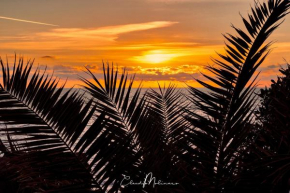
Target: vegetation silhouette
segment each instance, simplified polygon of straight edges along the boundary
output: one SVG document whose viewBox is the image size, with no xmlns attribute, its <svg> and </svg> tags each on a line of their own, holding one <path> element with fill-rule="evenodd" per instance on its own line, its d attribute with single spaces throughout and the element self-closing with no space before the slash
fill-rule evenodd
<svg viewBox="0 0 290 193">
<path fill-rule="evenodd" d="M 114 65 L 103 64 L 104 84 L 87 68 L 90 79 L 81 78 L 84 84 L 83 88 L 92 98 L 88 100 L 82 94 L 72 89 L 64 93 L 64 85 L 59 85 L 59 80 L 39 70 L 32 72 L 33 61 L 29 61 L 25 65 L 22 58 L 16 59 L 12 68 L 1 59 L 3 81 L 0 86 L 0 120 L 2 124 L 0 131 L 1 140 L 0 145 L 0 191 L 5 192 L 156 192 L 288 192 L 289 170 L 288 164 L 289 156 L 288 128 L 289 124 L 289 70 L 282 70 L 284 77 L 273 83 L 270 89 L 262 90 L 259 95 L 255 95 L 258 73 L 254 73 L 270 52 L 271 42 L 267 42 L 268 37 L 282 23 L 282 19 L 287 15 L 290 4 L 290 0 L 269 0 L 263 3 L 255 2 L 247 19 L 242 17 L 246 30 L 242 30 L 233 26 L 238 35 L 228 34 L 224 36 L 227 40 L 225 54 L 218 54 L 219 59 L 212 59 L 215 65 L 205 67 L 214 76 L 203 74 L 207 81 L 195 80 L 209 90 L 205 92 L 188 85 L 189 94 L 183 94 L 172 84 L 165 88 L 159 87 L 158 91 L 150 89 L 141 94 L 141 85 L 133 92 L 134 76 L 129 76 L 125 69 L 121 72 Z M 130 180 L 141 183 L 149 173 L 157 181 L 176 185 L 154 185 L 154 181 L 143 186 L 128 184 Z M 262 101 L 259 110 L 257 104 L 258 98 Z"/>
</svg>

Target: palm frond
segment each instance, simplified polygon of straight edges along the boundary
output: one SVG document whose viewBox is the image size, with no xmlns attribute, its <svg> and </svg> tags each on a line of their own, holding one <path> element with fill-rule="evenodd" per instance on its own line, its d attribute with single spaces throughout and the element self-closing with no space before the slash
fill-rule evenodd
<svg viewBox="0 0 290 193">
<path fill-rule="evenodd" d="M 58 88 L 58 80 L 48 76 L 45 72 L 41 74 L 39 68 L 32 74 L 33 61 L 28 61 L 25 66 L 23 58 L 19 58 L 17 65 L 16 56 L 12 71 L 9 67 L 8 62 L 5 66 L 1 59 L 3 82 L 0 86 L 0 121 L 5 124 L 5 127 L 1 127 L 0 132 L 1 136 L 8 136 L 2 141 L 6 148 L 11 147 L 11 143 L 15 144 L 17 149 L 13 151 L 17 153 L 35 152 L 35 159 L 24 161 L 19 156 L 18 160 L 31 166 L 34 167 L 35 171 L 41 172 L 41 167 L 49 167 L 49 165 L 45 166 L 36 164 L 38 162 L 44 161 L 43 158 L 58 160 L 62 155 L 66 155 L 66 159 L 62 159 L 61 162 L 53 163 L 56 169 L 63 170 L 63 166 L 69 170 L 70 167 L 75 168 L 71 172 L 67 180 L 69 181 L 71 176 L 77 180 L 71 181 L 71 185 L 77 185 L 83 188 L 84 192 L 93 188 L 97 191 L 101 189 L 95 181 L 91 172 L 91 168 L 87 166 L 87 161 L 73 148 L 78 144 L 79 138 L 84 131 L 89 120 L 94 112 L 95 108 L 91 108 L 92 100 L 85 103 L 80 95 L 76 92 L 68 91 L 63 93 L 65 87 Z M 47 181 L 58 179 L 55 170 L 47 170 L 47 174 L 44 175 L 50 179 L 43 178 Z M 33 176 L 25 176 L 31 181 L 25 181 L 27 186 L 34 181 Z M 43 191 L 53 191 L 54 187 L 47 186 Z M 61 189 L 66 187 L 57 187 Z M 21 179 L 25 178 L 21 175 Z"/>
<path fill-rule="evenodd" d="M 187 120 L 183 119 L 184 109 L 186 102 L 182 95 L 180 91 L 176 91 L 176 87 L 171 83 L 167 88 L 161 88 L 159 84 L 159 91 L 151 89 L 147 92 L 148 103 L 149 103 L 148 107 L 150 118 L 155 125 L 155 128 L 151 128 L 153 131 L 145 131 L 141 135 L 141 131 L 138 132 L 140 140 L 144 140 L 144 148 L 146 142 L 152 146 L 153 148 L 157 148 L 159 144 L 153 145 L 153 143 L 161 143 L 165 145 L 173 144 L 177 141 L 182 129 L 186 128 L 186 121 Z M 149 136 L 141 136 L 143 134 Z"/>
<path fill-rule="evenodd" d="M 272 42 L 264 44 L 270 34 L 281 24 L 280 20 L 288 13 L 290 2 L 283 0 L 268 0 L 266 3 L 260 3 L 256 2 L 251 14 L 248 15 L 248 20 L 242 17 L 244 23 L 247 30 L 246 33 L 240 29 L 233 26 L 238 35 L 234 36 L 230 34 L 223 36 L 229 41 L 226 44 L 225 54 L 219 54 L 220 59 L 212 59 L 216 66 L 208 66 L 207 70 L 217 76 L 216 77 L 204 76 L 208 81 L 196 80 L 203 86 L 208 89 L 207 93 L 191 87 L 189 89 L 192 97 L 189 97 L 199 110 L 198 112 L 192 112 L 188 119 L 195 128 L 192 138 L 192 142 L 196 147 L 194 157 L 198 157 L 197 162 L 200 163 L 197 169 L 203 175 L 201 184 L 206 188 L 221 190 L 223 181 L 231 180 L 238 170 L 241 157 L 246 150 L 251 140 L 248 135 L 252 128 L 251 124 L 253 119 L 253 107 L 255 107 L 256 99 L 254 92 L 256 76 L 252 79 L 254 73 L 270 52 L 269 48 Z"/>
<path fill-rule="evenodd" d="M 191 184 L 190 172 L 191 172 L 189 163 L 183 156 L 187 146 L 187 139 L 186 135 L 188 131 L 188 123 L 184 118 L 185 111 L 184 110 L 187 104 L 180 90 L 177 90 L 175 85 L 169 84 L 170 86 L 161 88 L 160 84 L 158 89 L 150 89 L 146 94 L 148 105 L 147 116 L 145 117 L 146 127 L 139 126 L 137 127 L 138 137 L 142 151 L 142 155 L 143 159 L 142 168 L 148 173 L 152 172 L 155 177 L 163 181 L 180 183 L 178 186 L 165 187 L 161 186 L 146 190 L 149 192 L 176 192 L 193 191 L 193 188 Z"/>
<path fill-rule="evenodd" d="M 124 69 L 123 73 L 119 77 L 118 70 L 112 64 L 111 68 L 103 63 L 104 84 L 101 83 L 92 72 L 88 69 L 88 74 L 91 76 L 92 80 L 90 80 L 83 78 L 82 79 L 85 84 L 84 88 L 94 97 L 97 106 L 96 109 L 97 118 L 92 126 L 87 131 L 84 138 L 76 148 L 80 148 L 79 151 L 82 152 L 87 148 L 86 155 L 93 159 L 90 165 L 94 167 L 93 172 L 98 182 L 102 184 L 103 188 L 111 192 L 115 192 L 121 189 L 120 183 L 123 178 L 123 175 L 131 175 L 138 179 L 138 177 L 142 172 L 139 167 L 141 158 L 139 142 L 136 139 L 136 127 L 143 120 L 142 117 L 146 115 L 145 110 L 146 101 L 144 96 L 140 97 L 141 93 L 141 89 L 140 85 L 133 93 L 133 88 L 134 76 L 129 79 L 128 75 Z M 97 139 L 96 139 L 89 137 L 98 134 Z M 126 188 L 135 188 L 131 186 Z"/>
</svg>

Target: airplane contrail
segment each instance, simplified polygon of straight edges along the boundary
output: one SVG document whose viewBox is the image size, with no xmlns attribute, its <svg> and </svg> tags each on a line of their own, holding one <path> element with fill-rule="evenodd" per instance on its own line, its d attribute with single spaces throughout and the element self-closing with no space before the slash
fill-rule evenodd
<svg viewBox="0 0 290 193">
<path fill-rule="evenodd" d="M 0 16 L 0 19 L 3 19 L 16 21 L 30 23 L 42 25 L 53 26 L 59 26 L 57 25 L 51 24 L 39 22 L 27 20 L 25 20 L 13 18 Z"/>
</svg>

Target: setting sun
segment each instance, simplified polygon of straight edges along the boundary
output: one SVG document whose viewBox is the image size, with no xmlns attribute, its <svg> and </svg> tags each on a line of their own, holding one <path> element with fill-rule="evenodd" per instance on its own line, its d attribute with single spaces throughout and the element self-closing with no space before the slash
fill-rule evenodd
<svg viewBox="0 0 290 193">
<path fill-rule="evenodd" d="M 170 53 L 165 51 L 159 50 L 153 50 L 155 51 L 150 51 L 146 53 L 142 56 L 137 56 L 132 59 L 139 61 L 137 62 L 146 63 L 150 63 L 155 64 L 159 63 L 166 62 L 173 59 L 174 58 L 180 56 L 179 54 Z"/>
</svg>

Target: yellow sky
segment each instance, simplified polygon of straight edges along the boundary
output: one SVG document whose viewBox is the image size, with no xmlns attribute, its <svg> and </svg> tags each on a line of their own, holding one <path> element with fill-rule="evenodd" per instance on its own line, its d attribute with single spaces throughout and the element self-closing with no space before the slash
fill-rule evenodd
<svg viewBox="0 0 290 193">
<path fill-rule="evenodd" d="M 86 76 L 83 71 L 85 66 L 94 72 L 101 79 L 102 61 L 112 63 L 112 62 L 120 68 L 126 67 L 130 74 L 136 74 L 136 85 L 143 81 L 143 87 L 156 87 L 158 83 L 166 83 L 173 82 L 180 87 L 184 87 L 188 84 L 199 87 L 194 78 L 201 78 L 200 72 L 208 73 L 203 69 L 205 65 L 212 64 L 210 57 L 217 57 L 216 52 L 224 53 L 224 39 L 222 33 L 234 33 L 230 26 L 233 22 L 237 27 L 242 27 L 239 11 L 244 15 L 248 13 L 250 9 L 251 0 L 236 1 L 232 0 L 208 0 L 204 1 L 196 0 L 102 0 L 98 1 L 88 0 L 41 1 L 31 0 L 27 2 L 14 2 L 6 1 L 2 3 L 0 21 L 2 28 L 0 32 L 0 53 L 2 57 L 8 55 L 11 61 L 15 52 L 27 58 L 35 58 L 36 64 L 47 65 L 50 71 L 54 70 L 55 74 L 63 80 L 69 79 L 67 86 L 79 84 L 78 75 Z M 277 41 L 274 45 L 275 49 L 260 68 L 262 72 L 259 79 L 261 86 L 269 85 L 271 79 L 277 76 L 279 67 L 285 65 L 284 58 L 290 60 L 290 38 L 288 32 L 290 21 L 286 20 L 282 27 L 275 32 L 271 39 Z M 12 10 L 20 10 L 16 12 Z"/>
</svg>

